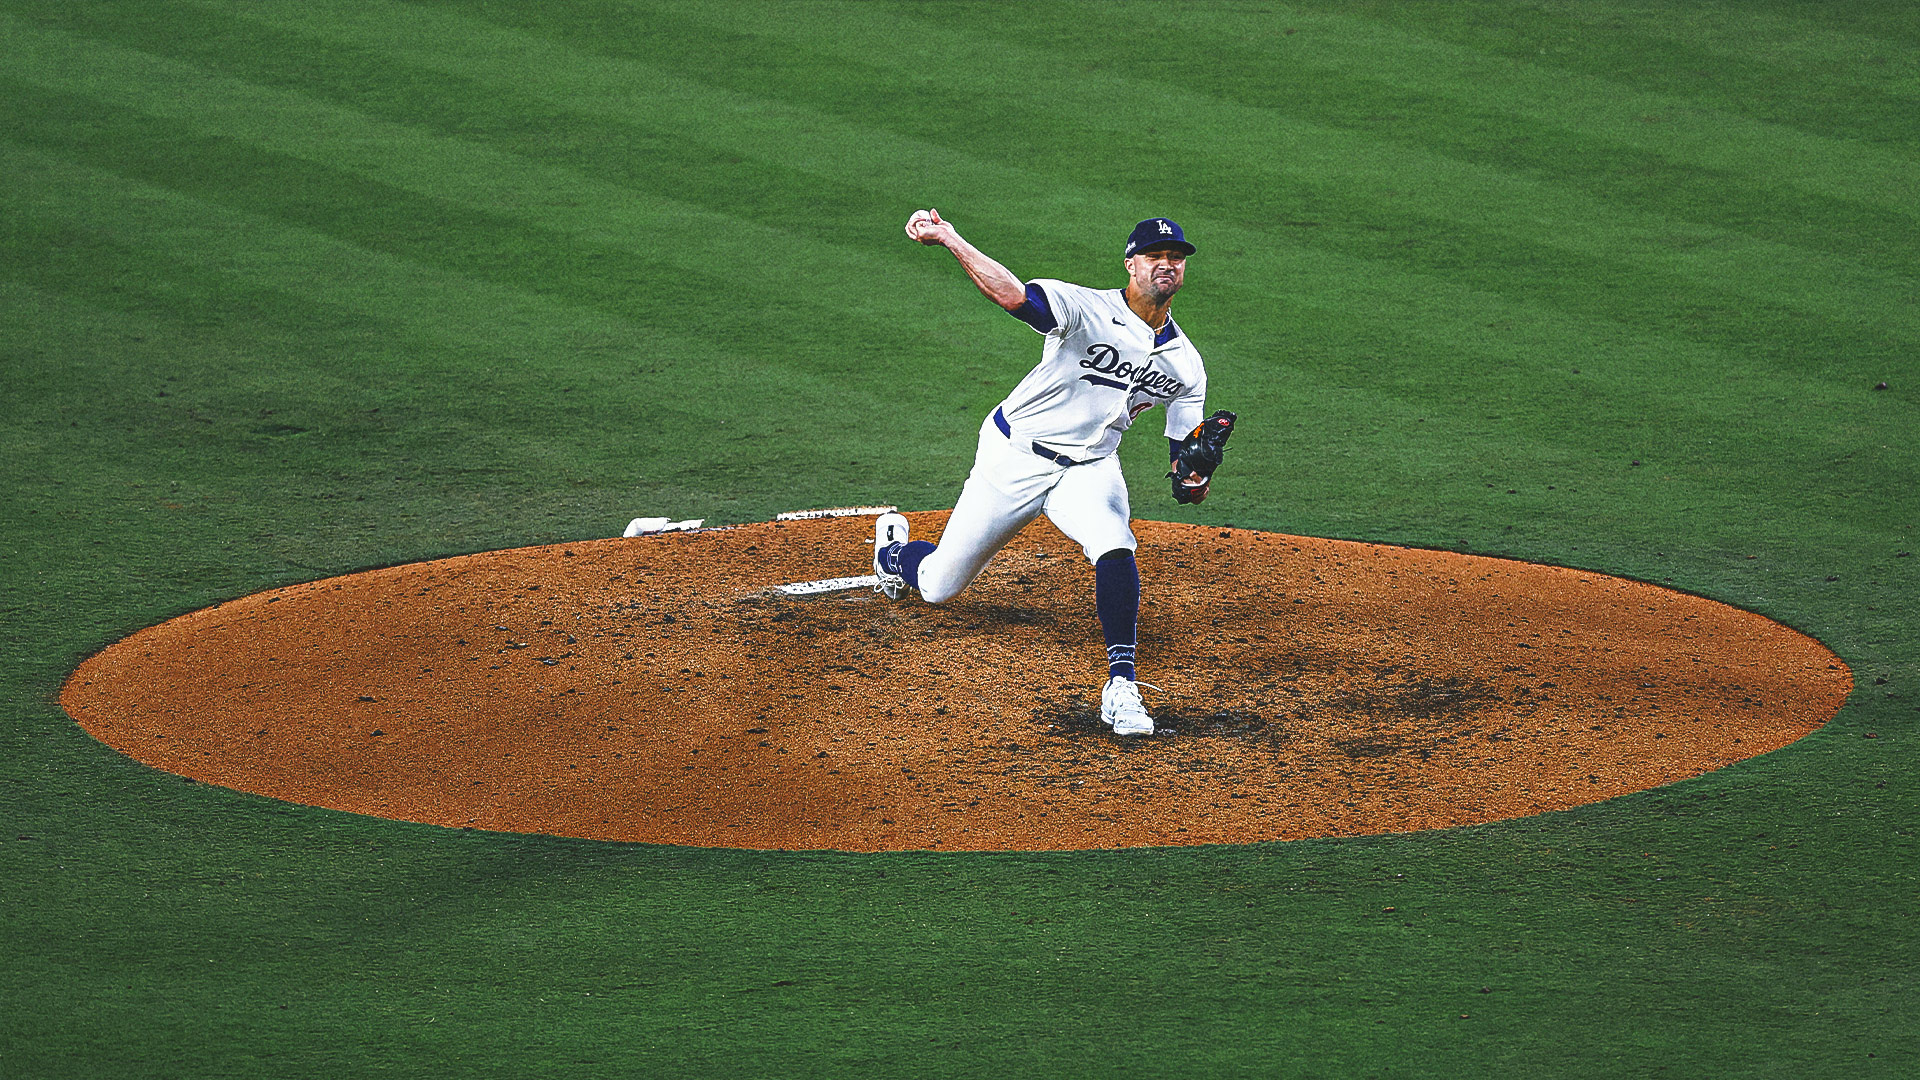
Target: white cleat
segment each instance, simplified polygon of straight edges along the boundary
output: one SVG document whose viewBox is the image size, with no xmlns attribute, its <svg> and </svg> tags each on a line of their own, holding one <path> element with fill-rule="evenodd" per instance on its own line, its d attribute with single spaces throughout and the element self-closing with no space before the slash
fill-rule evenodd
<svg viewBox="0 0 1920 1080">
<path fill-rule="evenodd" d="M 1109 679 L 1103 688 L 1101 706 L 1101 719 L 1118 735 L 1152 735 L 1155 729 L 1153 722 L 1145 708 L 1139 692 L 1139 685 L 1146 685 L 1153 689 L 1160 688 L 1116 676 Z"/>
<path fill-rule="evenodd" d="M 873 562 L 875 575 L 877 579 L 876 589 L 889 599 L 899 599 L 907 591 L 907 583 L 902 575 L 887 571 L 882 564 L 882 558 L 889 548 L 896 544 L 903 545 L 909 541 L 909 522 L 902 514 L 887 512 L 876 518 Z"/>
</svg>

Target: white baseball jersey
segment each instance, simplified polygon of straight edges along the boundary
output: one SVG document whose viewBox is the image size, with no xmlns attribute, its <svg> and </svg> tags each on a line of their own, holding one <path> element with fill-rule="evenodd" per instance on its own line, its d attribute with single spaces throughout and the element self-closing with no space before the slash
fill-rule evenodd
<svg viewBox="0 0 1920 1080">
<path fill-rule="evenodd" d="M 1096 290 L 1054 279 L 1039 279 L 1029 284 L 1042 290 L 1055 325 L 1050 329 L 1034 326 L 1046 335 L 1042 359 L 999 406 L 1016 442 L 1033 441 L 1076 460 L 1092 460 L 1112 455 L 1135 418 L 1156 405 L 1166 410 L 1166 437 L 1183 438 L 1202 421 L 1207 379 L 1200 354 L 1171 321 L 1163 331 L 1164 341 L 1156 344 L 1156 332 L 1127 306 L 1123 289 Z"/>
</svg>

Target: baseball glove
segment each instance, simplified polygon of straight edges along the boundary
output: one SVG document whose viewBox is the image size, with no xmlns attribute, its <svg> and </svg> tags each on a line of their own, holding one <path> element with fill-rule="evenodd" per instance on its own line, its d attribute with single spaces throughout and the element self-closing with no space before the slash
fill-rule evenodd
<svg viewBox="0 0 1920 1080">
<path fill-rule="evenodd" d="M 1213 413 L 1173 448 L 1172 470 L 1169 474 L 1173 498 L 1183 504 L 1199 503 L 1206 498 L 1213 473 L 1221 463 L 1227 441 L 1233 430 L 1236 419 L 1235 413 L 1222 410 Z"/>
</svg>

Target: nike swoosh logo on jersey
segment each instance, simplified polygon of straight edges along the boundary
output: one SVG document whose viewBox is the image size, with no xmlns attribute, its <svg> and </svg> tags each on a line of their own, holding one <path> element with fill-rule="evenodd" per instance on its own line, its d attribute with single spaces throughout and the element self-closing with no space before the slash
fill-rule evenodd
<svg viewBox="0 0 1920 1080">
<path fill-rule="evenodd" d="M 1114 325 L 1124 327 L 1128 324 L 1116 317 L 1113 317 L 1112 321 Z"/>
</svg>

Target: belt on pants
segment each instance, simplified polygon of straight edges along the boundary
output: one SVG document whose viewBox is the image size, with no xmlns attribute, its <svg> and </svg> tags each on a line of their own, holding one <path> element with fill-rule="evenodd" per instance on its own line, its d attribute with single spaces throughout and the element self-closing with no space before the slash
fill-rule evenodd
<svg viewBox="0 0 1920 1080">
<path fill-rule="evenodd" d="M 1078 461 L 1057 452 L 1037 442 L 1032 442 L 1030 446 L 1031 452 L 1035 455 L 1063 466 L 1069 467 L 1091 463 L 1091 461 Z M 992 416 L 993 421 L 1002 434 L 1011 441 L 1012 437 L 1011 428 L 1004 416 L 1001 408 L 997 407 Z"/>
</svg>

